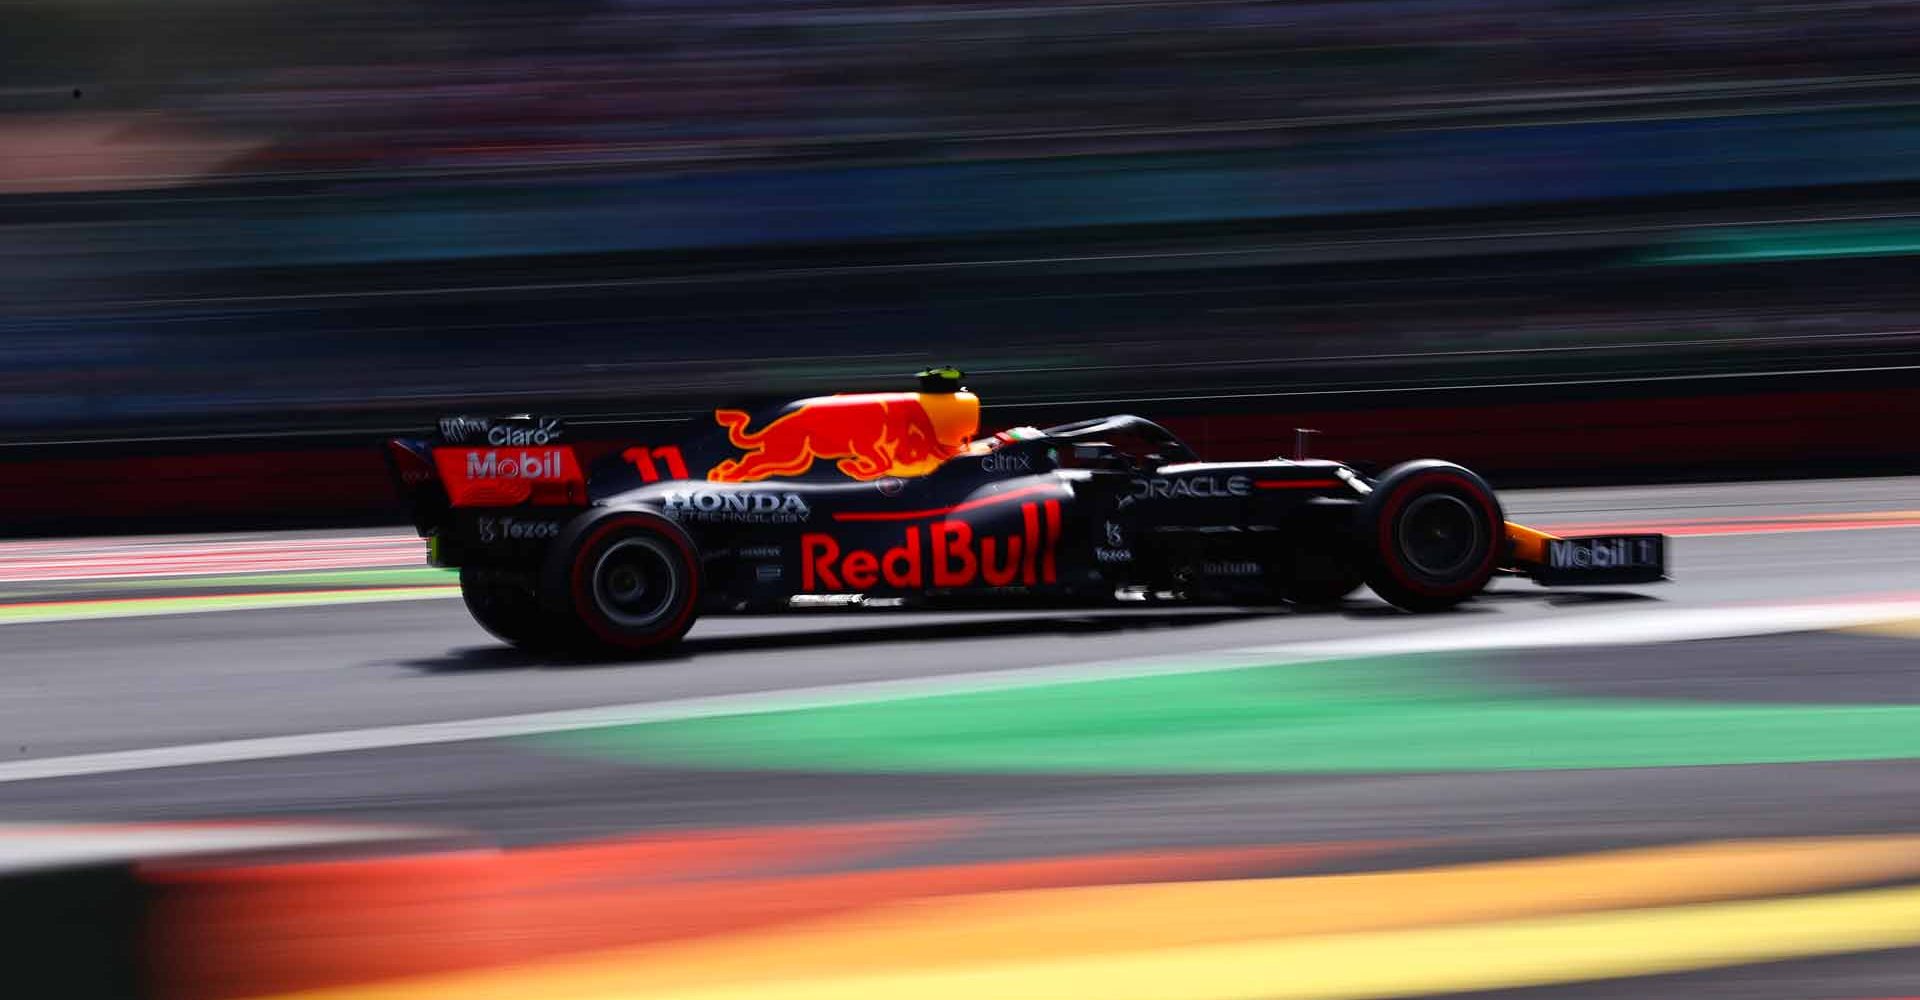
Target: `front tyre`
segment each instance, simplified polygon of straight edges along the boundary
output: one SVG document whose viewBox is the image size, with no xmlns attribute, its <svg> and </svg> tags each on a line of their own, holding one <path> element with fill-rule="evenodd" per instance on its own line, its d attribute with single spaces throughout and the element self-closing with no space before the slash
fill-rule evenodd
<svg viewBox="0 0 1920 1000">
<path fill-rule="evenodd" d="M 1445 610 L 1481 592 L 1497 568 L 1504 531 L 1504 515 L 1492 488 L 1476 474 L 1456 464 L 1429 460 L 1407 463 L 1393 468 L 1378 481 L 1360 512 L 1360 542 L 1368 559 L 1367 584 L 1386 601 L 1405 610 L 1420 612 Z"/>
<path fill-rule="evenodd" d="M 621 511 L 590 524 L 571 548 L 565 575 L 569 603 L 591 645 L 617 652 L 650 653 L 664 650 L 683 637 L 695 620 L 700 590 L 700 562 L 693 543 L 684 530 L 665 517 L 648 511 Z"/>
</svg>

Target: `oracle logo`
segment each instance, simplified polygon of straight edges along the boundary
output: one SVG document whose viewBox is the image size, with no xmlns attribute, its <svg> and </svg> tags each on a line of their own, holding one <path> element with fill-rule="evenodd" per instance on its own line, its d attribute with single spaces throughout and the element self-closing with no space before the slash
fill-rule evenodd
<svg viewBox="0 0 1920 1000">
<path fill-rule="evenodd" d="M 1155 478 L 1135 480 L 1133 493 L 1138 498 L 1211 498 L 1247 496 L 1251 490 L 1251 481 L 1247 476 L 1235 474 L 1223 477 L 1204 475 L 1176 478 Z"/>
</svg>

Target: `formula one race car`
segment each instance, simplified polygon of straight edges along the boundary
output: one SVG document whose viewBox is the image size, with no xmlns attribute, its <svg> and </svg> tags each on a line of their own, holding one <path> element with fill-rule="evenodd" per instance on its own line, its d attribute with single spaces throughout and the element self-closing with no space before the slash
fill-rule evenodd
<svg viewBox="0 0 1920 1000">
<path fill-rule="evenodd" d="M 1559 538 L 1506 522 L 1498 498 L 1484 480 L 1461 466 L 1430 460 L 1404 463 L 1373 479 L 1340 462 L 1321 460 L 1204 461 L 1168 430 L 1139 416 L 1114 416 L 1041 429 L 1021 427 L 977 439 L 980 403 L 952 368 L 922 372 L 918 392 L 843 394 L 800 400 L 768 414 L 721 409 L 682 432 L 643 442 L 579 442 L 559 420 L 536 417 L 442 419 L 435 437 L 389 441 L 388 458 L 435 566 L 458 567 L 466 604 L 481 625 L 510 644 L 650 651 L 676 642 L 701 613 L 782 609 L 807 600 L 826 603 L 901 598 L 920 604 L 984 597 L 1050 602 L 1146 599 L 1331 603 L 1364 586 L 1409 612 L 1441 610 L 1478 594 L 1498 571 L 1549 584 L 1644 583 L 1665 577 L 1665 543 L 1660 535 Z"/>
</svg>

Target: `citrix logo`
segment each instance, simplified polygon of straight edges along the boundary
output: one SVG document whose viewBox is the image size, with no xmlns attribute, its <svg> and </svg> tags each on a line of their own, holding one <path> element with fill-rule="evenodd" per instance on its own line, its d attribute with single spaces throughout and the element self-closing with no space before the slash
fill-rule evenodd
<svg viewBox="0 0 1920 1000">
<path fill-rule="evenodd" d="M 980 458 L 980 467 L 984 472 L 1032 472 L 1032 455 L 991 453 Z"/>
</svg>

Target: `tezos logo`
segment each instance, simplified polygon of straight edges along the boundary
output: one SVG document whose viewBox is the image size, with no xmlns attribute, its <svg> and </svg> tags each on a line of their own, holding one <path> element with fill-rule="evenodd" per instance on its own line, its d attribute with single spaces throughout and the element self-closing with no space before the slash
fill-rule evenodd
<svg viewBox="0 0 1920 1000">
<path fill-rule="evenodd" d="M 1032 455 L 1004 453 L 995 452 L 981 457 L 980 466 L 983 471 L 998 473 L 1031 472 Z"/>
<path fill-rule="evenodd" d="M 499 540 L 517 541 L 522 540 L 549 540 L 557 537 L 560 527 L 559 521 L 534 521 L 509 518 L 480 517 L 475 524 L 479 541 L 489 543 Z"/>
<path fill-rule="evenodd" d="M 1248 495 L 1251 490 L 1250 478 L 1244 475 L 1215 476 L 1210 474 L 1186 477 L 1141 479 L 1134 481 L 1134 495 L 1141 498 L 1211 498 Z"/>
<path fill-rule="evenodd" d="M 543 446 L 559 439 L 563 433 L 557 420 L 552 418 L 542 418 L 533 426 L 495 425 L 488 430 L 487 443 L 497 446 Z"/>
<path fill-rule="evenodd" d="M 1104 527 L 1104 531 L 1107 544 L 1114 547 L 1120 547 L 1124 545 L 1124 534 L 1121 526 L 1111 521 L 1106 521 Z"/>
<path fill-rule="evenodd" d="M 729 521 L 748 523 L 799 523 L 810 518 L 811 510 L 798 493 L 739 490 L 735 491 L 673 491 L 665 494 L 663 510 L 668 516 L 692 520 Z"/>
</svg>

